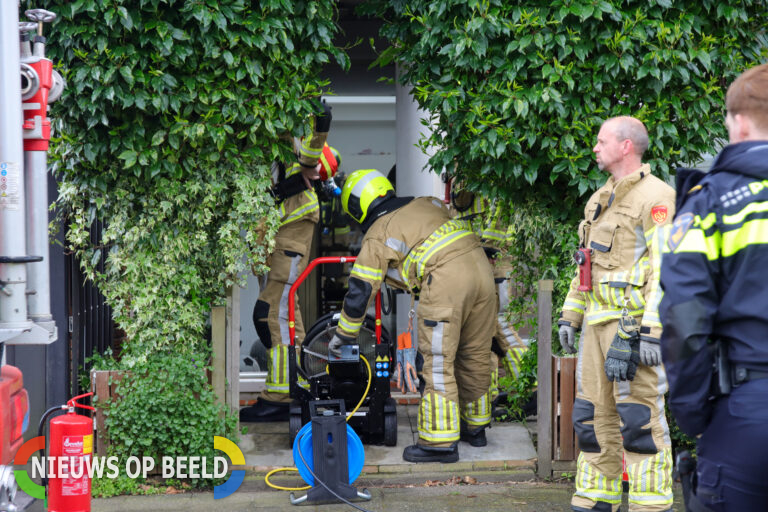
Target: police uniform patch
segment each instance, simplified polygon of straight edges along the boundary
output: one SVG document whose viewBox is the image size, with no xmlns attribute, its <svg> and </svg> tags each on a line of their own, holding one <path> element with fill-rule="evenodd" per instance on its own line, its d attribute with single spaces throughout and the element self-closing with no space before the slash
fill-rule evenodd
<svg viewBox="0 0 768 512">
<path fill-rule="evenodd" d="M 666 206 L 660 205 L 656 205 L 651 210 L 651 215 L 654 222 L 658 224 L 661 224 L 666 221 L 668 214 L 668 210 Z"/>
<path fill-rule="evenodd" d="M 694 219 L 694 214 L 687 212 L 682 214 L 676 218 L 669 236 L 667 244 L 670 251 L 675 251 L 689 229 L 693 225 Z"/>
</svg>

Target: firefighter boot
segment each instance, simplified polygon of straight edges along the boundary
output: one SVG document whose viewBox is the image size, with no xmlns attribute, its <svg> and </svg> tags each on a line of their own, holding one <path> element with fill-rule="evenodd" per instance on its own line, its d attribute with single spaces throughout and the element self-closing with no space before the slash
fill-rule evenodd
<svg viewBox="0 0 768 512">
<path fill-rule="evenodd" d="M 455 442 L 451 447 L 436 447 L 421 445 L 411 445 L 406 447 L 403 452 L 403 460 L 416 463 L 425 462 L 429 462 L 450 463 L 457 462 L 459 458 L 458 446 Z"/>
<path fill-rule="evenodd" d="M 460 440 L 469 444 L 474 447 L 482 447 L 487 445 L 487 440 L 485 430 L 489 425 L 477 427 L 471 430 L 463 420 L 460 427 Z"/>
</svg>

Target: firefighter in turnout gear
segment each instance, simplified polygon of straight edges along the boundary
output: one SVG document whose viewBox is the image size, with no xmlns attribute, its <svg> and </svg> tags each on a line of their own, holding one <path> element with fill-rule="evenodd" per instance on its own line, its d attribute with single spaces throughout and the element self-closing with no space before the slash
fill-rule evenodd
<svg viewBox="0 0 768 512">
<path fill-rule="evenodd" d="M 320 169 L 333 154 L 324 150 L 331 121 L 330 107 L 322 102 L 322 112 L 314 116 L 312 135 L 302 140 L 294 139 L 294 147 L 298 160 L 285 169 L 281 164 L 273 164 L 273 178 L 277 182 L 271 191 L 279 205 L 280 225 L 275 238 L 275 248 L 267 263 L 270 268 L 253 311 L 253 322 L 259 338 L 267 349 L 268 359 L 266 386 L 255 405 L 240 410 L 240 421 L 249 422 L 288 420 L 289 411 L 288 352 L 290 345 L 288 326 L 288 293 L 295 280 L 306 267 L 319 214 L 318 197 L 311 183 L 320 177 Z M 295 314 L 296 336 L 302 340 L 305 332 L 297 302 Z"/>
<path fill-rule="evenodd" d="M 669 235 L 661 272 L 661 283 L 664 293 L 659 312 L 665 327 L 661 342 L 663 359 L 669 375 L 669 405 L 682 431 L 692 436 L 700 436 L 697 443 L 697 486 L 688 504 L 688 510 L 732 511 L 765 510 L 768 502 L 768 431 L 765 427 L 768 415 L 768 289 L 762 279 L 768 262 L 768 63 L 746 70 L 733 82 L 726 94 L 726 123 L 730 142 L 716 158 L 709 173 L 680 168 L 677 175 L 677 214 Z"/>
<path fill-rule="evenodd" d="M 671 444 L 664 408 L 666 377 L 660 359 L 661 324 L 658 318 L 660 253 L 663 242 L 663 229 L 674 213 L 674 190 L 652 175 L 648 164 L 642 164 L 642 155 L 649 145 L 647 131 L 639 120 L 627 116 L 607 120 L 601 127 L 594 151 L 599 168 L 612 176 L 587 202 L 584 219 L 579 226 L 581 279 L 574 277 L 558 323 L 560 341 L 564 352 L 575 353 L 576 329 L 583 329 L 578 349 L 577 394 L 572 415 L 581 453 L 578 458 L 572 510 L 618 511 L 622 498 L 622 450 L 625 457 L 629 479 L 629 511 L 668 511 L 672 507 Z"/>
<path fill-rule="evenodd" d="M 511 269 L 509 261 L 502 256 L 506 245 L 512 242 L 510 233 L 501 221 L 501 208 L 496 208 L 496 204 L 472 192 L 462 188 L 453 181 L 451 192 L 451 204 L 455 211 L 455 218 L 469 221 L 475 232 L 481 239 L 482 246 L 492 266 L 494 281 L 497 287 L 497 295 L 499 302 L 496 330 L 493 340 L 491 356 L 491 394 L 495 404 L 498 393 L 498 364 L 500 360 L 508 376 L 516 378 L 519 374 L 522 357 L 528 348 L 506 317 L 505 310 L 509 300 L 509 284 L 508 273 Z M 498 416 L 503 417 L 507 411 L 502 411 Z"/>
<path fill-rule="evenodd" d="M 364 236 L 361 249 L 352 269 L 336 333 L 329 344 L 329 354 L 339 354 L 342 345 L 354 343 L 369 304 L 383 280 L 419 296 L 418 317 L 418 349 L 424 360 L 423 375 L 426 384 L 418 410 L 418 444 L 404 448 L 403 459 L 412 462 L 455 462 L 458 458 L 458 440 L 465 440 L 475 447 L 485 444 L 485 429 L 491 422 L 489 350 L 495 327 L 497 303 L 491 268 L 477 238 L 466 222 L 451 219 L 448 208 L 437 198 L 399 198 L 384 175 L 374 170 L 357 170 L 348 177 L 342 191 L 342 208 L 363 227 Z"/>
</svg>

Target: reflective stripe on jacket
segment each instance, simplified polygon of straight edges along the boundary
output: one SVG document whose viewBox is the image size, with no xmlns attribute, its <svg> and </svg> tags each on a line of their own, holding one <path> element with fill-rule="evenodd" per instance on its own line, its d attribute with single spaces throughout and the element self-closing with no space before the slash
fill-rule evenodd
<svg viewBox="0 0 768 512">
<path fill-rule="evenodd" d="M 651 168 L 646 164 L 617 182 L 611 177 L 589 200 L 585 208 L 585 218 L 579 226 L 580 246 L 591 249 L 591 262 L 592 292 L 579 292 L 578 269 L 562 308 L 561 320 L 578 328 L 585 319 L 591 325 L 618 319 L 625 305 L 630 314 L 641 318 L 641 337 L 657 343 L 662 332 L 658 314 L 658 305 L 661 298 L 659 275 L 663 242 L 663 230 L 657 228 L 670 222 L 674 214 L 674 189 L 649 173 Z"/>
<path fill-rule="evenodd" d="M 478 239 L 462 222 L 450 219 L 449 211 L 439 199 L 430 197 L 420 197 L 412 200 L 398 209 L 379 218 L 369 227 L 350 275 L 349 288 L 344 300 L 337 335 L 348 338 L 356 338 L 369 302 L 377 291 L 383 279 L 397 287 L 408 290 L 419 289 L 422 281 L 432 269 L 460 255 L 477 248 L 480 244 Z"/>
</svg>

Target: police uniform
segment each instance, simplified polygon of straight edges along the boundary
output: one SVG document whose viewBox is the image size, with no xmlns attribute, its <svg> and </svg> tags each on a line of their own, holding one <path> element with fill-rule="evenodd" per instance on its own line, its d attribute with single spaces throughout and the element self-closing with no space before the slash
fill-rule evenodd
<svg viewBox="0 0 768 512">
<path fill-rule="evenodd" d="M 448 463 L 458 458 L 456 443 L 460 438 L 460 424 L 473 431 L 484 429 L 491 421 L 489 352 L 494 329 L 497 305 L 491 268 L 477 238 L 466 222 L 452 219 L 446 206 L 436 198 L 397 198 L 385 177 L 375 170 L 353 172 L 344 185 L 341 202 L 351 217 L 360 220 L 360 205 L 355 208 L 348 204 L 361 198 L 371 210 L 363 223 L 364 236 L 361 249 L 353 266 L 336 334 L 342 343 L 352 343 L 356 339 L 368 305 L 382 281 L 389 275 L 393 284 L 404 283 L 408 291 L 419 294 L 418 319 L 418 349 L 424 360 L 423 375 L 426 384 L 418 410 L 418 445 L 452 454 L 453 458 L 441 460 Z M 382 185 L 377 199 L 366 198 L 369 179 Z"/>
<path fill-rule="evenodd" d="M 623 310 L 639 320 L 641 340 L 658 343 L 662 328 L 657 311 L 661 293 L 658 283 L 663 232 L 659 227 L 670 221 L 674 211 L 674 190 L 651 174 L 647 164 L 617 182 L 611 177 L 589 200 L 585 209 L 585 218 L 579 226 L 580 246 L 591 250 L 591 291 L 578 292 L 579 278 L 575 277 L 564 303 L 559 324 L 582 328 L 577 375 L 577 395 L 574 406 L 573 420 L 581 451 L 577 460 L 576 490 L 572 499 L 572 510 L 617 511 L 621 502 L 622 444 L 629 478 L 629 505 L 631 511 L 667 511 L 672 505 L 671 446 L 664 408 L 666 379 L 663 367 L 639 365 L 633 381 L 610 382 L 604 373 L 606 354 L 614 339 Z"/>
<path fill-rule="evenodd" d="M 275 240 L 275 248 L 267 263 L 270 269 L 266 277 L 266 284 L 261 291 L 253 312 L 253 322 L 260 339 L 268 350 L 268 362 L 266 388 L 260 395 L 260 400 L 272 403 L 290 404 L 288 373 L 288 351 L 290 343 L 288 331 L 288 293 L 296 279 L 306 267 L 316 226 L 319 220 L 319 206 L 317 194 L 313 189 L 306 189 L 286 199 L 279 206 L 280 224 Z M 298 161 L 286 169 L 286 179 L 297 176 L 305 168 L 314 168 L 322 156 L 328 133 L 327 128 L 319 132 L 317 120 L 311 137 L 298 144 Z M 296 299 L 295 324 L 297 340 L 302 340 L 306 334 Z"/>
<path fill-rule="evenodd" d="M 498 364 L 500 359 L 508 376 L 515 377 L 519 375 L 522 358 L 528 348 L 506 317 L 505 312 L 509 300 L 508 287 L 508 273 L 511 269 L 509 259 L 501 256 L 506 245 L 511 243 L 510 230 L 501 223 L 501 210 L 494 207 L 490 201 L 472 192 L 465 190 L 452 191 L 452 205 L 455 210 L 454 217 L 468 220 L 481 241 L 482 246 L 488 257 L 495 262 L 492 266 L 494 281 L 496 285 L 499 308 L 491 355 L 491 395 L 494 399 L 498 394 Z"/>
<path fill-rule="evenodd" d="M 669 236 L 661 274 L 661 283 L 665 294 L 659 310 L 665 327 L 662 339 L 662 354 L 669 377 L 669 404 L 681 430 L 692 436 L 701 435 L 697 445 L 698 459 L 696 501 L 713 511 L 765 510 L 768 502 L 768 383 L 768 288 L 763 280 L 768 264 L 768 141 L 729 144 L 718 156 L 708 174 L 690 170 L 678 171 L 678 212 Z M 715 390 L 713 369 L 716 343 L 722 344 L 730 370 L 723 375 L 731 385 L 730 394 L 711 398 L 722 393 Z"/>
</svg>

